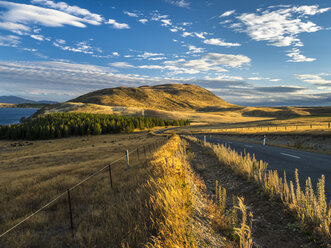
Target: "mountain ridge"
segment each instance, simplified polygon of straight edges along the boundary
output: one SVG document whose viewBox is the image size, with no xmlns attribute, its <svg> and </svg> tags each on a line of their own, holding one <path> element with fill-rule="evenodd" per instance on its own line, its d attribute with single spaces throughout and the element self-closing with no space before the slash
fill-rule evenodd
<svg viewBox="0 0 331 248">
<path fill-rule="evenodd" d="M 35 101 L 27 99 L 21 97 L 13 96 L 0 96 L 0 103 L 17 104 L 31 103 L 44 104 L 53 104 L 58 102 L 52 101 L 43 100 L 39 101 Z"/>
</svg>

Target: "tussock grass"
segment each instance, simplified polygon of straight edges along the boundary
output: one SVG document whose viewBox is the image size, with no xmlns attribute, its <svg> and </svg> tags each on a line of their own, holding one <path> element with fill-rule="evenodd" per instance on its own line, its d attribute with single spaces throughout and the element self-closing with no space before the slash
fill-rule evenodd
<svg viewBox="0 0 331 248">
<path fill-rule="evenodd" d="M 75 189 L 71 193 L 74 229 L 74 238 L 70 229 L 67 197 L 64 197 L 50 207 L 36 215 L 19 227 L 0 239 L 0 247 L 143 247 L 148 241 L 152 233 L 151 210 L 147 204 L 153 191 L 145 185 L 153 174 L 154 167 L 146 163 L 142 145 L 151 145 L 163 138 L 143 134 L 121 135 L 94 136 L 82 138 L 73 138 L 54 140 L 50 143 L 43 141 L 37 141 L 32 145 L 19 150 L 3 153 L 0 160 L 0 208 L 2 212 L 0 216 L 0 229 L 1 233 L 18 222 L 63 191 L 72 186 L 107 164 L 123 156 L 125 148 L 131 150 L 140 145 L 140 161 L 135 153 L 131 154 L 131 165 L 129 171 L 125 171 L 125 162 L 122 160 L 112 165 L 112 172 L 114 189 L 110 188 L 108 169 L 99 174 Z M 146 157 L 150 157 L 148 148 Z"/>
<path fill-rule="evenodd" d="M 148 181 L 147 186 L 153 193 L 150 197 L 148 205 L 152 209 L 151 214 L 152 226 L 156 233 L 145 247 L 197 247 L 191 228 L 193 206 L 196 199 L 193 191 L 196 191 L 194 183 L 194 176 L 186 159 L 185 150 L 183 144 L 178 136 L 173 136 L 167 144 L 154 154 L 154 159 L 150 162 L 155 170 L 155 175 Z"/>
<path fill-rule="evenodd" d="M 236 240 L 240 248 L 253 248 L 252 227 L 252 220 L 253 216 L 251 212 L 249 212 L 249 220 L 250 224 L 248 225 L 247 211 L 246 206 L 244 203 L 244 198 L 232 196 L 232 207 L 227 209 L 227 193 L 226 188 L 219 185 L 216 179 L 215 194 L 216 198 L 215 203 L 211 202 L 208 209 L 211 216 L 212 228 L 223 233 L 227 236 L 234 240 Z M 241 216 L 241 221 L 238 221 L 238 216 Z"/>
<path fill-rule="evenodd" d="M 267 169 L 267 163 L 255 159 L 254 155 L 246 154 L 239 154 L 229 147 L 222 145 L 214 145 L 207 142 L 205 144 L 194 137 L 186 136 L 186 138 L 201 144 L 213 151 L 221 163 L 231 169 L 237 174 L 249 180 L 252 180 L 262 187 L 264 191 L 268 193 L 270 197 L 281 199 L 285 206 L 293 212 L 300 222 L 303 229 L 307 231 L 313 230 L 313 234 L 320 238 L 321 241 L 326 243 L 330 242 L 331 236 L 330 230 L 331 218 L 331 205 L 326 203 L 325 190 L 325 178 L 323 174 L 317 183 L 317 192 L 314 192 L 310 177 L 306 181 L 306 185 L 304 190 L 301 189 L 299 179 L 298 170 L 295 171 L 295 182 L 289 181 L 286 179 L 286 175 L 284 172 L 284 177 L 280 177 L 277 171 Z"/>
</svg>

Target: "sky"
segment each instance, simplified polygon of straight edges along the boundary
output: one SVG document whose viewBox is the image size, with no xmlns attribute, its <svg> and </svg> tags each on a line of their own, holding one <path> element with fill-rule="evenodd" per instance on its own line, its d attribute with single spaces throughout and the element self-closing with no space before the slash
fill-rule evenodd
<svg viewBox="0 0 331 248">
<path fill-rule="evenodd" d="M 99 89 L 123 86 L 133 87 L 137 86 L 176 83 L 191 83 L 204 87 L 228 102 L 248 106 L 331 106 L 331 2 L 327 0 L 287 0 L 233 0 L 229 1 L 211 0 L 107 0 L 54 1 L 52 0 L 0 1 L 0 95 L 13 95 L 35 100 L 67 101 L 80 95 Z"/>
</svg>

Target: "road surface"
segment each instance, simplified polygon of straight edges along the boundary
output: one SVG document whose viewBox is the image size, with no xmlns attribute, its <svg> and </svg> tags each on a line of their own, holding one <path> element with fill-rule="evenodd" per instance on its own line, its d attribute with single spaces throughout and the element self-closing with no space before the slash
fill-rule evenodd
<svg viewBox="0 0 331 248">
<path fill-rule="evenodd" d="M 325 187 L 328 201 L 331 201 L 331 155 L 309 152 L 271 146 L 264 146 L 261 144 L 256 144 L 236 141 L 219 138 L 215 138 L 206 134 L 207 141 L 212 143 L 227 144 L 233 149 L 240 153 L 245 151 L 251 154 L 255 154 L 256 159 L 268 162 L 268 168 L 270 169 L 277 170 L 282 177 L 284 169 L 288 179 L 293 180 L 294 178 L 294 172 L 296 168 L 299 170 L 299 175 L 301 187 L 304 189 L 306 177 L 311 177 L 313 185 L 316 185 L 318 179 L 323 173 L 327 182 Z M 198 139 L 203 139 L 204 136 L 198 135 Z"/>
</svg>

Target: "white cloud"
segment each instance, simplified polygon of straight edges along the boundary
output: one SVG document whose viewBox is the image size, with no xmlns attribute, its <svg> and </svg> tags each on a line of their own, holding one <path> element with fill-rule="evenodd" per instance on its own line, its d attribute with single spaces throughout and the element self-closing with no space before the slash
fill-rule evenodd
<svg viewBox="0 0 331 248">
<path fill-rule="evenodd" d="M 34 34 L 29 36 L 32 38 L 40 41 L 44 41 L 45 39 L 46 38 L 42 35 L 36 35 Z"/>
<path fill-rule="evenodd" d="M 140 66 L 137 68 L 152 69 L 156 69 L 169 71 L 172 74 L 195 74 L 211 72 L 223 72 L 228 71 L 221 66 L 232 67 L 239 67 L 250 62 L 249 58 L 243 55 L 220 54 L 216 53 L 209 53 L 204 55 L 199 59 L 188 60 L 182 59 L 167 61 L 163 62 L 163 65 L 148 65 Z"/>
<path fill-rule="evenodd" d="M 252 60 L 248 57 L 244 55 L 223 54 L 215 53 L 209 53 L 205 55 L 204 54 L 203 58 L 210 61 L 214 61 L 212 62 L 215 63 L 231 67 L 241 67 L 242 65 L 249 64 L 251 61 Z"/>
<path fill-rule="evenodd" d="M 166 59 L 166 57 L 150 57 L 146 59 L 153 61 L 162 60 Z"/>
<path fill-rule="evenodd" d="M 0 22 L 0 29 L 3 29 L 8 30 L 19 35 L 28 34 L 30 31 L 30 27 L 27 26 L 22 24 L 10 22 Z"/>
<path fill-rule="evenodd" d="M 321 77 L 323 76 L 327 76 L 330 74 L 296 74 L 295 77 L 305 82 L 316 85 L 327 86 L 331 86 L 331 80 L 325 79 Z"/>
<path fill-rule="evenodd" d="M 131 17 L 138 17 L 138 15 L 136 13 L 127 11 L 124 11 L 123 13 Z"/>
<path fill-rule="evenodd" d="M 60 44 L 66 44 L 66 41 L 62 39 L 56 39 L 56 42 Z"/>
<path fill-rule="evenodd" d="M 31 2 L 35 4 L 38 4 L 46 6 L 55 9 L 57 9 L 66 13 L 81 17 L 89 21 L 91 23 L 89 24 L 97 25 L 101 24 L 104 19 L 101 15 L 93 13 L 86 9 L 83 9 L 77 6 L 71 6 L 64 2 L 60 2 L 56 3 L 50 0 L 32 0 Z"/>
<path fill-rule="evenodd" d="M 246 79 L 251 80 L 257 81 L 265 79 L 261 77 L 251 77 Z"/>
<path fill-rule="evenodd" d="M 174 0 L 165 0 L 168 2 L 179 7 L 189 8 L 190 7 L 190 3 L 185 1 L 186 0 L 176 0 L 178 1 Z"/>
<path fill-rule="evenodd" d="M 109 65 L 114 67 L 121 68 L 133 68 L 134 66 L 126 62 L 112 62 L 114 63 L 109 63 Z"/>
<path fill-rule="evenodd" d="M 294 7 L 293 6 L 293 11 L 299 13 L 301 13 L 303 15 L 314 15 L 326 12 L 330 10 L 331 8 L 325 8 L 319 9 L 319 6 L 317 5 L 313 5 L 309 6 L 305 5 L 306 6 Z"/>
<path fill-rule="evenodd" d="M 165 68 L 163 66 L 157 65 L 141 65 L 143 66 L 138 66 L 138 68 L 145 69 L 158 69 L 162 70 Z"/>
<path fill-rule="evenodd" d="M 160 25 L 164 26 L 168 26 L 172 25 L 172 23 L 170 19 L 161 19 L 160 21 L 163 23 Z"/>
<path fill-rule="evenodd" d="M 117 52 L 113 52 L 112 55 L 117 56 L 119 56 L 119 53 Z"/>
<path fill-rule="evenodd" d="M 193 37 L 193 33 L 189 32 L 183 32 L 182 37 L 186 37 L 189 36 Z"/>
<path fill-rule="evenodd" d="M 193 45 L 189 45 L 187 46 L 189 50 L 189 52 L 187 52 L 188 54 L 191 53 L 200 53 L 204 52 L 205 49 L 203 48 L 199 48 Z"/>
<path fill-rule="evenodd" d="M 114 73 L 114 68 L 98 66 L 86 64 L 76 64 L 64 62 L 56 62 L 52 61 L 40 62 L 0 62 L 0 68 L 1 88 L 4 88 L 11 92 L 19 92 L 22 94 L 30 94 L 39 95 L 39 97 L 47 97 L 54 98 L 56 94 L 60 100 L 67 100 L 76 96 L 99 89 L 120 86 L 136 86 L 140 84 L 150 84 L 154 82 L 152 81 L 161 83 L 161 79 L 157 79 L 150 80 L 146 79 L 142 76 L 129 74 Z"/>
<path fill-rule="evenodd" d="M 17 47 L 20 42 L 20 37 L 12 35 L 10 35 L 4 36 L 0 35 L 0 46 L 13 47 Z"/>
<path fill-rule="evenodd" d="M 168 18 L 168 15 L 161 15 L 158 11 L 154 11 L 152 15 L 152 16 L 151 20 L 155 21 L 159 21 L 159 20 Z"/>
<path fill-rule="evenodd" d="M 88 41 L 77 42 L 74 46 L 65 45 L 65 41 L 63 40 L 56 40 L 53 44 L 54 46 L 59 48 L 65 51 L 69 51 L 74 52 L 86 54 L 94 54 L 94 51 L 101 52 L 101 49 L 97 48 L 93 48 L 92 46 L 88 44 Z"/>
<path fill-rule="evenodd" d="M 234 47 L 241 46 L 241 44 L 237 43 L 232 43 L 226 42 L 218 38 L 210 38 L 212 39 L 207 39 L 203 41 L 203 43 L 211 45 L 223 46 L 228 47 Z"/>
<path fill-rule="evenodd" d="M 86 93 L 100 89 L 121 86 L 135 87 L 143 85 L 148 85 L 176 83 L 192 83 L 203 87 L 210 90 L 231 103 L 255 105 L 265 105 L 274 101 L 273 105 L 310 105 L 311 103 L 317 105 L 330 105 L 331 101 L 331 93 L 307 94 L 305 88 L 292 86 L 288 87 L 283 86 L 263 87 L 257 87 L 244 81 L 242 77 L 227 75 L 223 75 L 223 73 L 215 73 L 216 76 L 210 77 L 209 76 L 198 78 L 174 77 L 170 74 L 180 74 L 180 72 L 193 73 L 197 71 L 181 65 L 188 61 L 182 60 L 169 61 L 163 65 L 142 65 L 140 69 L 153 69 L 170 71 L 169 76 L 161 77 L 147 77 L 142 75 L 132 74 L 121 74 L 111 67 L 107 67 L 85 64 L 75 64 L 67 62 L 57 62 L 53 61 L 39 62 L 16 62 L 0 61 L 0 77 L 1 87 L 0 91 L 4 94 L 13 94 L 19 91 L 24 97 L 33 96 L 38 99 L 42 98 L 65 101 Z M 313 80 L 318 76 L 322 77 L 323 74 L 313 75 L 305 74 L 304 78 Z M 324 84 L 319 92 L 325 92 L 325 89 L 331 89 L 328 85 Z M 299 92 L 296 96 L 293 92 Z"/>
<path fill-rule="evenodd" d="M 254 76 L 256 77 L 250 77 L 246 78 L 247 80 L 258 81 L 265 80 L 263 81 L 277 82 L 281 80 L 279 79 L 272 79 L 268 77 L 260 77 Z M 253 72 L 252 74 L 254 74 Z"/>
<path fill-rule="evenodd" d="M 223 25 L 226 24 L 231 23 L 233 21 L 231 20 L 227 20 L 219 22 L 219 23 Z"/>
<path fill-rule="evenodd" d="M 308 58 L 303 55 L 302 55 L 300 50 L 296 48 L 291 49 L 293 50 L 287 51 L 289 52 L 285 55 L 291 58 L 292 59 L 286 61 L 290 62 L 311 62 L 317 60 L 314 58 Z"/>
<path fill-rule="evenodd" d="M 267 41 L 271 45 L 280 47 L 294 45 L 301 46 L 303 45 L 298 36 L 301 33 L 307 32 L 305 33 L 317 32 L 323 28 L 310 21 L 307 21 L 307 16 L 322 13 L 329 10 L 329 8 L 319 9 L 317 5 L 310 5 L 312 6 L 289 7 L 276 10 L 266 10 L 260 14 L 250 13 L 244 13 L 237 17 L 245 26 L 244 29 L 236 27 L 238 31 L 246 32 L 253 40 L 260 41 Z"/>
<path fill-rule="evenodd" d="M 45 8 L 32 5 L 22 4 L 5 1 L 0 1 L 0 6 L 5 8 L 8 10 L 3 12 L 0 18 L 2 24 L 0 24 L 0 28 L 9 29 L 14 32 L 21 35 L 28 34 L 31 30 L 30 25 L 38 25 L 50 27 L 62 27 L 65 25 L 69 25 L 82 28 L 86 27 L 85 23 L 96 25 L 100 25 L 99 19 L 95 16 L 86 14 L 82 17 L 75 16 L 58 10 Z"/>
<path fill-rule="evenodd" d="M 139 19 L 138 21 L 144 24 L 148 22 L 148 20 L 146 19 Z"/>
<path fill-rule="evenodd" d="M 37 49 L 27 48 L 22 48 L 24 51 L 37 52 L 38 50 Z"/>
<path fill-rule="evenodd" d="M 156 57 L 157 55 L 157 57 L 165 55 L 162 53 L 157 53 L 145 52 L 142 54 L 137 55 L 137 57 L 145 59 L 147 59 L 151 57 Z"/>
<path fill-rule="evenodd" d="M 220 15 L 219 17 L 226 17 L 231 15 L 236 12 L 234 11 L 236 10 L 229 10 L 231 11 L 227 11 Z"/>
<path fill-rule="evenodd" d="M 194 32 L 194 33 L 197 37 L 201 39 L 205 39 L 205 35 L 209 34 L 206 32 L 199 32 L 201 33 Z"/>
<path fill-rule="evenodd" d="M 168 29 L 172 32 L 178 32 L 178 30 L 179 29 L 173 28 Z"/>
<path fill-rule="evenodd" d="M 109 19 L 107 23 L 106 21 L 106 24 L 110 24 L 114 27 L 112 28 L 119 29 L 130 29 L 130 26 L 128 24 L 124 23 L 119 23 L 117 22 L 113 19 Z"/>
</svg>

